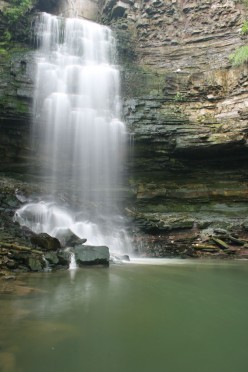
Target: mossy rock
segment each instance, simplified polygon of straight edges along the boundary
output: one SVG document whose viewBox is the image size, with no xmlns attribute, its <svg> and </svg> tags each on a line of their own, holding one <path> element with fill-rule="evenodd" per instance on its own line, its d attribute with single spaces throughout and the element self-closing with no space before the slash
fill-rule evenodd
<svg viewBox="0 0 248 372">
<path fill-rule="evenodd" d="M 73 251 L 75 252 L 75 257 L 77 264 L 82 265 L 99 265 L 97 264 L 109 265 L 110 254 L 109 253 L 109 248 L 105 246 L 99 246 L 79 245 L 74 247 Z"/>
<path fill-rule="evenodd" d="M 45 265 L 45 263 L 41 257 L 37 257 L 29 256 L 27 264 L 31 271 L 42 271 L 44 269 Z"/>
<path fill-rule="evenodd" d="M 32 236 L 30 240 L 32 244 L 41 248 L 44 250 L 48 251 L 53 250 L 51 251 L 57 250 L 61 248 L 61 245 L 58 239 L 50 236 L 49 234 L 45 233 L 42 233 Z"/>
</svg>

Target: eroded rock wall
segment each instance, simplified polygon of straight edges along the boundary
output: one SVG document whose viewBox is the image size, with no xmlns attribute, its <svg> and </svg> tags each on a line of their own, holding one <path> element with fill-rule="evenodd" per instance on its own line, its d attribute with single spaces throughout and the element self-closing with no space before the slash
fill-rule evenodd
<svg viewBox="0 0 248 372">
<path fill-rule="evenodd" d="M 34 145 L 32 149 L 30 143 L 30 139 L 35 76 L 35 65 L 34 54 L 37 46 L 34 34 L 34 28 L 35 20 L 40 11 L 44 11 L 65 16 L 77 16 L 95 20 L 99 17 L 99 8 L 102 3 L 100 0 L 86 0 L 82 1 L 74 0 L 70 1 L 66 0 L 34 0 L 15 2 L 8 0 L 2 0 L 0 3 L 0 162 L 1 170 L 5 172 L 26 172 L 30 170 L 30 164 L 37 160 Z"/>
<path fill-rule="evenodd" d="M 34 94 L 34 54 L 33 50 L 35 46 L 33 34 L 33 26 L 36 9 L 30 5 L 25 10 L 23 16 L 19 15 L 19 10 L 18 6 L 9 16 L 7 11 L 15 6 L 10 0 L 0 1 L 0 166 L 2 172 L 22 172 L 27 169 L 28 161 L 32 156 L 30 149 L 30 125 L 32 110 L 32 102 Z"/>
<path fill-rule="evenodd" d="M 148 66 L 153 67 L 157 70 L 176 69 L 180 68 L 187 71 L 201 71 L 210 68 L 218 68 L 223 66 L 223 61 L 228 58 L 229 53 L 235 48 L 236 44 L 240 44 L 240 27 L 245 16 L 245 9 L 242 1 L 220 0 L 201 1 L 197 0 L 149 0 L 145 1 L 141 0 L 132 1 L 126 0 L 122 1 L 110 0 L 105 3 L 104 13 L 107 19 L 111 22 L 122 24 L 122 29 L 127 29 L 131 30 L 135 39 L 135 49 L 137 53 L 137 61 L 141 64 Z M 122 6 L 126 9 L 122 16 L 115 9 Z"/>
<path fill-rule="evenodd" d="M 229 56 L 238 47 L 247 43 L 247 37 L 241 34 L 241 26 L 248 15 L 247 9 L 242 2 L 232 1 L 149 1 L 106 1 L 103 15 L 116 31 L 118 39 L 120 61 L 123 67 L 122 71 L 124 116 L 133 140 L 130 184 L 133 191 L 133 199 L 130 211 L 141 230 L 147 233 L 146 239 L 154 242 L 154 255 L 161 255 L 182 250 L 194 241 L 203 239 L 205 229 L 209 229 L 207 235 L 213 234 L 215 229 L 239 230 L 244 232 L 245 220 L 247 216 L 247 181 L 248 171 L 247 167 L 248 91 L 248 70 L 246 64 L 235 68 L 230 65 Z M 144 242 L 137 233 L 138 239 Z M 156 244 L 158 236 L 162 236 Z"/>
<path fill-rule="evenodd" d="M 83 17 L 83 18 L 91 20 L 96 21 L 98 20 L 100 11 L 99 6 L 99 1 L 97 0 L 60 0 L 57 5 L 56 8 L 56 13 L 59 14 L 63 15 L 65 17 Z"/>
</svg>

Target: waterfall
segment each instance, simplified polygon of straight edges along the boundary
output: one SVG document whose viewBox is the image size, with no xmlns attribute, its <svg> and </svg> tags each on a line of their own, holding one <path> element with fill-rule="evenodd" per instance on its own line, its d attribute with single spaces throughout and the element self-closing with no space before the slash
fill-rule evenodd
<svg viewBox="0 0 248 372">
<path fill-rule="evenodd" d="M 115 40 L 110 28 L 86 20 L 74 18 L 65 19 L 42 12 L 36 26 L 36 39 L 39 46 L 37 57 L 36 87 L 34 97 L 33 143 L 41 161 L 41 177 L 47 181 L 46 189 L 51 198 L 50 202 L 42 201 L 26 205 L 17 212 L 15 217 L 22 225 L 26 225 L 36 232 L 46 232 L 54 236 L 62 229 L 69 227 L 74 233 L 83 238 L 87 238 L 89 244 L 107 244 L 117 251 L 127 244 L 125 231 L 120 213 L 120 205 L 122 181 L 121 175 L 125 153 L 126 132 L 124 123 L 120 119 L 119 72 L 115 64 Z M 66 209 L 56 201 L 59 195 L 69 196 Z"/>
<path fill-rule="evenodd" d="M 70 258 L 71 258 L 70 261 L 69 270 L 73 270 L 77 269 L 76 259 L 75 258 L 75 254 L 72 252 L 71 251 Z"/>
</svg>

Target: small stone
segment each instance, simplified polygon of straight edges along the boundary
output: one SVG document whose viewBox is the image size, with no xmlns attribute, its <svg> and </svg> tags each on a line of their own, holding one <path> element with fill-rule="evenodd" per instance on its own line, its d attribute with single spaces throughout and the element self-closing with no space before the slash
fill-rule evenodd
<svg viewBox="0 0 248 372">
<path fill-rule="evenodd" d="M 121 257 L 120 255 L 120 259 L 123 261 L 130 261 L 130 257 L 127 255 L 122 255 Z"/>
<path fill-rule="evenodd" d="M 5 281 L 11 280 L 15 280 L 16 278 L 16 276 L 12 275 L 7 275 L 3 277 L 3 280 L 7 280 Z"/>
</svg>

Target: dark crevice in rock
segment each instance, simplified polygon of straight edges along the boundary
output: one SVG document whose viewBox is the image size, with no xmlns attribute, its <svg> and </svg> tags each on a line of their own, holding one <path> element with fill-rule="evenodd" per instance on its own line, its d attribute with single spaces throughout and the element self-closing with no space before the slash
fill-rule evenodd
<svg viewBox="0 0 248 372">
<path fill-rule="evenodd" d="M 58 1 L 56 0 L 38 0 L 37 5 L 36 5 L 38 10 L 40 11 L 47 12 L 47 13 L 51 12 L 56 8 Z"/>
</svg>

